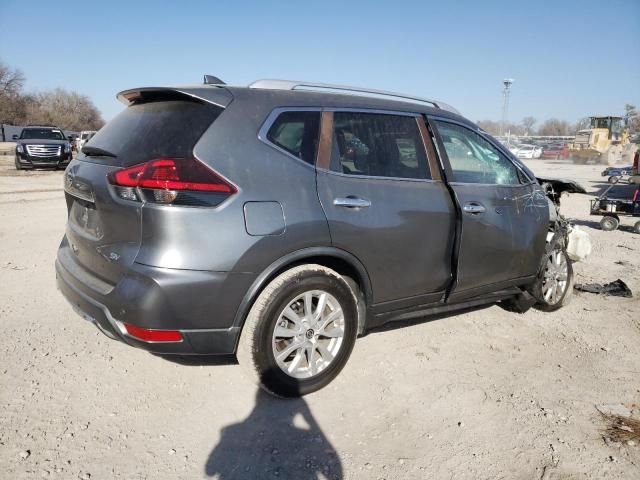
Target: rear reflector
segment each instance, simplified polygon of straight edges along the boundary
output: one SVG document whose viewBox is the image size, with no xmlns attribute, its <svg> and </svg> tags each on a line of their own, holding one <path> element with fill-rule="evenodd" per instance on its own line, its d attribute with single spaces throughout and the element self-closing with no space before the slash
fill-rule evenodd
<svg viewBox="0 0 640 480">
<path fill-rule="evenodd" d="M 237 192 L 236 187 L 227 181 L 203 163 L 194 158 L 173 159 L 169 158 L 160 158 L 138 165 L 111 173 L 108 177 L 109 182 L 116 187 L 116 193 L 122 198 L 128 200 L 142 200 L 135 189 L 151 190 L 152 195 L 144 195 L 145 200 L 159 203 L 170 204 L 207 205 L 206 197 L 201 197 L 202 194 L 216 194 L 224 198 Z M 219 198 L 210 204 L 214 205 L 221 202 Z"/>
<path fill-rule="evenodd" d="M 138 327 L 125 323 L 123 324 L 127 334 L 139 340 L 146 342 L 183 342 L 182 334 L 178 331 L 162 330 L 151 330 Z"/>
</svg>

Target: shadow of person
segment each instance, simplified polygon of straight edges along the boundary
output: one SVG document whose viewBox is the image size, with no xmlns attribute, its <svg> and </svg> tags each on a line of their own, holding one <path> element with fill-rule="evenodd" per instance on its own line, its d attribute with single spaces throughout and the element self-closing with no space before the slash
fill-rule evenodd
<svg viewBox="0 0 640 480">
<path fill-rule="evenodd" d="M 211 452 L 205 466 L 206 475 L 220 480 L 276 478 L 303 480 L 321 479 L 338 480 L 343 478 L 342 467 L 338 454 L 325 436 L 312 415 L 307 404 L 302 398 L 286 399 L 276 399 L 258 388 L 255 406 L 249 416 L 243 421 L 223 428 L 218 443 Z"/>
</svg>

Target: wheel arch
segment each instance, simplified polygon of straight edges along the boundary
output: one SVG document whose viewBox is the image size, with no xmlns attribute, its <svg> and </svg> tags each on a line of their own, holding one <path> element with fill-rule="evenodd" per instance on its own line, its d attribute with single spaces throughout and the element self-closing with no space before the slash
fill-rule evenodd
<svg viewBox="0 0 640 480">
<path fill-rule="evenodd" d="M 334 270 L 341 275 L 349 278 L 356 283 L 361 295 L 358 299 L 358 334 L 364 333 L 367 307 L 371 303 L 372 293 L 370 278 L 364 266 L 357 257 L 343 250 L 333 247 L 311 247 L 289 253 L 270 264 L 254 281 L 243 298 L 236 312 L 233 326 L 243 328 L 247 316 L 255 300 L 265 287 L 276 277 L 286 270 L 302 264 L 318 264 Z"/>
</svg>

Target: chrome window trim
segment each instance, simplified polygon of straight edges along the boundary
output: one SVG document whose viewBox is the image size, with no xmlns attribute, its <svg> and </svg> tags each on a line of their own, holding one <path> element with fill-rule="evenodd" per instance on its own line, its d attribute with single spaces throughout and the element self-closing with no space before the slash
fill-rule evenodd
<svg viewBox="0 0 640 480">
<path fill-rule="evenodd" d="M 509 188 L 520 188 L 525 187 L 531 184 L 519 184 L 515 185 L 511 184 L 496 184 L 482 183 L 460 182 L 449 182 L 450 185 L 457 186 L 468 186 L 473 185 L 498 187 Z"/>
<path fill-rule="evenodd" d="M 389 180 L 400 181 L 419 182 L 438 183 L 442 183 L 442 180 L 424 179 L 418 178 L 396 177 L 377 176 L 349 174 L 335 171 L 323 168 L 317 168 L 318 172 L 321 172 L 329 174 L 343 177 L 347 178 L 366 179 L 372 179 Z"/>
<path fill-rule="evenodd" d="M 353 113 L 375 114 L 382 115 L 402 116 L 411 117 L 421 117 L 423 114 L 413 111 L 403 111 L 383 109 L 376 108 L 356 107 L 328 107 L 321 109 L 324 111 L 338 113 L 342 112 Z"/>
<path fill-rule="evenodd" d="M 316 112 L 321 113 L 323 109 L 320 107 L 279 107 L 272 110 L 263 123 L 258 132 L 257 136 L 260 141 L 279 152 L 297 161 L 310 168 L 315 169 L 315 158 L 313 163 L 309 163 L 298 157 L 281 147 L 268 140 L 267 135 L 271 127 L 279 115 L 286 112 Z M 318 140 L 319 138 L 319 131 L 318 133 Z"/>
<path fill-rule="evenodd" d="M 511 186 L 515 187 L 528 186 L 533 184 L 537 186 L 538 182 L 533 179 L 514 161 L 510 154 L 505 153 L 504 148 L 498 146 L 490 139 L 485 136 L 485 132 L 478 127 L 473 129 L 469 124 L 445 117 L 434 115 L 427 115 L 428 119 L 455 124 L 467 129 L 472 132 L 477 134 L 500 152 L 525 178 L 529 179 L 529 183 L 520 183 L 516 185 L 506 184 L 488 184 L 480 183 L 458 182 L 448 182 L 452 185 L 476 185 L 499 186 Z"/>
</svg>

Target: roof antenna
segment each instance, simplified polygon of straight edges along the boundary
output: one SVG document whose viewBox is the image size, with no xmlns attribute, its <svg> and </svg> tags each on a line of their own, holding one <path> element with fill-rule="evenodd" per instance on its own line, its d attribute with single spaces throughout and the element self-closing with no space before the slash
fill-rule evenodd
<svg viewBox="0 0 640 480">
<path fill-rule="evenodd" d="M 219 78 L 212 75 L 209 75 L 205 74 L 204 77 L 204 82 L 202 82 L 206 85 L 225 85 L 225 82 L 220 79 Z"/>
</svg>

